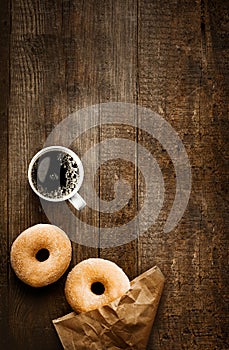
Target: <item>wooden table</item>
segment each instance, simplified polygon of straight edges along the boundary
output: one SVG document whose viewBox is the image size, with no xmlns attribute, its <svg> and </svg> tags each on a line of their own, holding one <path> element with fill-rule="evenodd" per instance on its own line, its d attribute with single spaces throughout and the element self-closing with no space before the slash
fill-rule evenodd
<svg viewBox="0 0 229 350">
<path fill-rule="evenodd" d="M 199 0 L 195 1 L 155 0 L 98 1 L 64 0 L 60 1 L 40 0 L 35 1 L 3 0 L 1 4 L 0 21 L 1 28 L 0 95 L 1 125 L 1 166 L 0 199 L 1 216 L 0 257 L 0 316 L 1 326 L 0 349 L 33 349 L 54 350 L 61 349 L 61 344 L 50 321 L 71 311 L 64 297 L 64 285 L 67 273 L 55 284 L 39 289 L 29 287 L 18 280 L 9 264 L 10 246 L 19 233 L 31 225 L 49 222 L 42 208 L 39 200 L 29 187 L 27 179 L 27 170 L 30 159 L 43 145 L 53 128 L 72 112 L 98 103 L 116 101 L 138 104 L 160 114 L 176 130 L 186 149 L 192 169 L 192 189 L 189 203 L 181 221 L 170 233 L 164 233 L 163 228 L 174 199 L 176 188 L 176 179 L 173 164 L 167 152 L 158 141 L 139 128 L 107 125 L 92 129 L 72 144 L 72 148 L 80 155 L 98 142 L 115 137 L 126 138 L 142 145 L 155 157 L 162 171 L 165 185 L 165 197 L 163 207 L 156 223 L 136 239 L 121 246 L 104 248 L 84 246 L 73 242 L 73 256 L 71 267 L 81 260 L 91 257 L 100 257 L 112 260 L 121 266 L 131 279 L 155 264 L 159 266 L 166 278 L 166 283 L 149 344 L 148 349 L 177 350 L 227 350 L 228 346 L 226 321 L 228 309 L 227 240 L 226 231 L 228 225 L 226 189 L 226 170 L 228 131 L 227 107 L 228 97 L 228 48 L 226 39 L 227 31 L 228 1 Z M 122 159 L 106 162 L 97 174 L 95 184 L 102 200 L 111 200 L 114 196 L 114 179 L 123 178 L 131 184 L 132 198 L 127 206 L 115 214 L 103 214 L 88 207 L 81 214 L 81 220 L 87 221 L 93 226 L 110 227 L 121 225 L 134 218 L 144 200 L 144 182 L 135 162 L 131 163 Z"/>
</svg>

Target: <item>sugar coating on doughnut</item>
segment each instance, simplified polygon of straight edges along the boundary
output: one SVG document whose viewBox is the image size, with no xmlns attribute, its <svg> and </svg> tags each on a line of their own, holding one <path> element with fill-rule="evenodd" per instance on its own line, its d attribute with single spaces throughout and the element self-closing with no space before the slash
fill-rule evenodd
<svg viewBox="0 0 229 350">
<path fill-rule="evenodd" d="M 128 278 L 122 269 L 113 262 L 99 258 L 91 258 L 81 262 L 73 268 L 69 274 L 68 274 L 65 286 L 65 295 L 68 302 L 75 312 L 86 312 L 100 307 L 122 296 L 130 287 L 130 283 Z M 104 286 L 104 293 L 97 295 L 91 289 L 93 284 L 98 282 Z"/>
<path fill-rule="evenodd" d="M 17 276 L 20 279 L 27 284 L 34 287 L 42 287 L 57 281 L 64 273 L 70 264 L 72 252 L 71 243 L 68 237 L 63 230 L 53 225 L 47 224 L 38 224 L 27 229 L 20 234 L 12 244 L 10 257 L 11 265 Z M 47 250 L 49 255 L 46 260 L 40 262 L 37 258 L 37 253 L 43 249 Z"/>
</svg>

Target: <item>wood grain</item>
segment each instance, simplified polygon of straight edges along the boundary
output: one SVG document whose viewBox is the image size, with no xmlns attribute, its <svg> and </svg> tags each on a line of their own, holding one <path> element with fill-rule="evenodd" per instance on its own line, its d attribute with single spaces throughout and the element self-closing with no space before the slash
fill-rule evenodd
<svg viewBox="0 0 229 350">
<path fill-rule="evenodd" d="M 161 114 L 178 132 L 187 150 L 192 167 L 192 193 L 186 213 L 176 229 L 166 235 L 163 231 L 163 224 L 174 197 L 171 180 L 174 176 L 172 166 L 165 168 L 166 158 L 155 149 L 154 153 L 164 172 L 164 180 L 167 185 L 165 204 L 157 224 L 142 237 L 139 247 L 140 266 L 144 271 L 151 264 L 158 264 L 166 276 L 166 286 L 148 349 L 226 349 L 224 320 L 226 321 L 227 314 L 217 300 L 221 299 L 224 306 L 225 292 L 222 282 L 225 278 L 225 267 L 217 268 L 222 261 L 219 256 L 215 257 L 214 253 L 220 245 L 222 251 L 226 251 L 225 232 L 226 227 L 221 227 L 221 215 L 225 216 L 226 203 L 224 199 L 219 205 L 219 196 L 213 191 L 214 185 L 215 171 L 219 171 L 219 165 L 224 174 L 224 165 L 215 159 L 215 151 L 224 153 L 226 142 L 222 141 L 217 119 L 226 112 L 222 99 L 224 94 L 222 87 L 226 84 L 216 65 L 218 60 L 214 54 L 214 45 L 211 37 L 215 30 L 210 21 L 210 17 L 218 24 L 224 9 L 215 13 L 215 8 L 206 1 L 196 2 L 167 2 L 163 4 L 159 1 L 141 1 L 139 9 L 139 103 Z M 139 131 L 139 142 L 145 143 L 144 137 Z M 217 113 L 214 112 L 214 105 L 219 107 Z M 139 117 L 139 125 L 141 128 L 141 121 Z"/>
<path fill-rule="evenodd" d="M 0 145 L 0 152 L 1 156 L 0 169 L 1 176 L 0 187 L 0 209 L 1 213 L 0 234 L 0 254 L 1 258 L 0 265 L 0 322 L 1 326 L 0 329 L 1 347 L 6 348 L 8 339 L 5 336 L 8 330 L 8 274 L 9 268 L 8 245 L 8 194 L 7 190 L 8 178 L 8 166 L 7 162 L 8 148 L 8 120 L 9 86 L 9 48 L 10 26 L 10 5 L 7 0 L 1 7 L 0 18 L 0 29 L 1 33 L 0 48 L 0 118 L 1 122 Z"/>
<path fill-rule="evenodd" d="M 61 48 L 56 39 L 54 28 L 46 34 L 44 16 L 46 9 L 41 7 L 41 3 L 14 2 L 11 9 L 12 21 L 12 28 L 10 44 L 11 97 L 9 112 L 9 178 L 14 180 L 9 181 L 8 189 L 9 197 L 9 241 L 10 245 L 20 232 L 30 226 L 40 222 L 47 222 L 38 199 L 30 190 L 27 179 L 27 170 L 30 159 L 42 147 L 46 136 L 55 123 L 57 112 L 49 119 L 46 125 L 46 113 L 50 107 L 51 101 L 46 96 L 46 81 L 51 84 L 52 79 L 48 79 L 49 70 L 57 76 L 57 82 L 50 91 L 50 95 L 55 99 L 55 93 L 63 79 L 58 75 L 59 71 L 58 60 Z M 10 269 L 9 310 L 9 331 L 11 344 L 10 348 L 20 349 L 44 346 L 44 348 L 62 348 L 52 331 L 52 325 L 50 319 L 58 313 L 67 311 L 68 309 L 63 301 L 63 279 L 55 285 L 39 290 L 33 290 L 19 282 Z M 55 7 L 49 16 L 50 24 L 54 26 L 54 21 Z M 50 13 L 47 8 L 47 16 Z M 56 55 L 52 56 L 54 51 Z"/>
<path fill-rule="evenodd" d="M 111 0 L 106 2 L 106 7 L 101 2 L 100 16 L 104 13 L 101 30 L 106 39 L 102 43 L 100 61 L 101 70 L 99 74 L 98 78 L 103 80 L 100 90 L 99 103 L 116 101 L 137 103 L 136 81 L 137 77 L 137 6 L 136 1 L 130 0 L 124 2 L 120 0 L 115 2 Z M 137 241 L 133 241 L 124 245 L 117 247 L 115 229 L 116 226 L 122 225 L 132 219 L 136 215 L 137 207 L 137 158 L 133 159 L 133 163 L 129 163 L 124 160 L 116 159 L 112 160 L 112 147 L 108 147 L 100 152 L 100 159 L 107 157 L 111 160 L 100 166 L 100 195 L 101 199 L 109 201 L 115 198 L 116 194 L 114 189 L 116 180 L 124 180 L 129 183 L 132 189 L 132 194 L 129 203 L 121 210 L 114 213 L 104 213 L 100 211 L 100 227 L 111 228 L 112 244 L 110 247 L 100 249 L 100 257 L 111 260 L 117 263 L 121 266 L 131 279 L 137 275 Z M 109 114 L 113 116 L 114 110 L 109 108 L 106 113 L 101 114 L 100 142 L 117 138 L 126 139 L 136 141 L 136 129 L 123 125 L 106 125 L 105 120 Z M 134 114 L 131 119 L 133 126 L 136 117 Z M 101 236 L 102 243 L 106 242 L 106 237 Z M 126 107 L 127 118 L 129 112 L 128 107 Z M 123 122 L 125 125 L 125 117 Z"/>
<path fill-rule="evenodd" d="M 97 228 L 120 226 L 134 218 L 144 202 L 145 182 L 138 164 L 137 146 L 133 163 L 121 159 L 109 160 L 96 173 L 96 165 L 105 154 L 94 153 L 95 188 L 101 199 L 109 201 L 115 197 L 115 180 L 122 179 L 130 183 L 132 196 L 127 206 L 115 214 L 100 212 L 99 205 L 95 201 L 93 210 L 87 207 L 80 213 L 72 210 L 74 214 L 92 226 L 92 247 L 83 246 L 73 241 L 73 257 L 71 266 L 84 259 L 97 256 L 112 260 L 121 266 L 131 279 L 157 263 L 167 279 L 165 288 L 153 329 L 148 349 L 226 350 L 228 346 L 227 330 L 228 300 L 228 271 L 227 258 L 228 236 L 227 166 L 228 134 L 228 64 L 227 25 L 228 9 L 227 2 L 222 0 L 174 1 L 145 0 L 109 1 L 59 0 L 13 0 L 1 2 L 0 22 L 1 30 L 0 53 L 0 112 L 1 120 L 0 149 L 2 157 L 0 168 L 2 176 L 0 184 L 1 235 L 0 290 L 0 349 L 55 350 L 62 348 L 51 320 L 69 312 L 70 308 L 64 297 L 64 285 L 67 273 L 56 284 L 40 289 L 29 288 L 17 279 L 9 264 L 10 245 L 23 229 L 40 222 L 49 222 L 39 200 L 32 192 L 27 181 L 27 167 L 32 156 L 41 149 L 51 131 L 71 113 L 94 104 L 118 101 L 136 103 L 160 114 L 177 132 L 186 148 L 192 168 L 192 190 L 188 206 L 182 219 L 172 232 L 165 234 L 163 228 L 174 200 L 176 185 L 174 167 L 166 149 L 148 133 L 141 130 L 142 120 L 141 115 L 133 115 L 133 124 L 136 120 L 139 127 L 103 124 L 103 118 L 100 114 L 100 127 L 90 129 L 72 142 L 71 148 L 81 156 L 97 143 L 117 137 L 139 143 L 156 159 L 162 172 L 165 185 L 165 197 L 164 204 L 156 223 L 136 240 L 117 247 L 102 248 Z"/>
</svg>

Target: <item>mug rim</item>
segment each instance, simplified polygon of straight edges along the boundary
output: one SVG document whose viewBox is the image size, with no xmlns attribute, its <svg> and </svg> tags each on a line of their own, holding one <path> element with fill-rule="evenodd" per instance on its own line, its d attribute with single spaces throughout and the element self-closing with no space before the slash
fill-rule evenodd
<svg viewBox="0 0 229 350">
<path fill-rule="evenodd" d="M 58 146 L 54 145 L 55 146 L 49 146 L 42 149 L 35 154 L 32 158 L 29 164 L 28 171 L 28 180 L 31 187 L 34 192 L 41 198 L 47 201 L 54 202 L 61 202 L 69 199 L 73 197 L 79 190 L 82 184 L 84 176 L 84 170 L 82 162 L 77 154 L 70 149 L 66 147 L 62 146 Z M 79 180 L 74 190 L 69 194 L 61 198 L 52 198 L 46 197 L 39 192 L 35 187 L 32 181 L 32 177 L 31 174 L 33 166 L 37 159 L 42 155 L 51 151 L 63 151 L 73 157 L 73 158 L 76 162 L 79 169 Z"/>
</svg>

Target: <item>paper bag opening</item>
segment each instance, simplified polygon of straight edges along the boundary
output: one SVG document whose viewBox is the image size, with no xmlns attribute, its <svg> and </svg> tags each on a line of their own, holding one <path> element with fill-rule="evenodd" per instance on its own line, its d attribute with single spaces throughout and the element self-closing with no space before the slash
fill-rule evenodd
<svg viewBox="0 0 229 350">
<path fill-rule="evenodd" d="M 149 337 L 156 313 L 164 285 L 164 277 L 158 266 L 154 267 L 143 273 L 130 282 L 131 287 L 122 297 L 117 299 L 110 303 L 95 310 L 78 314 L 74 312 L 52 321 L 63 346 L 65 350 L 116 350 L 120 349 L 133 350 L 145 350 L 148 342 Z"/>
</svg>

